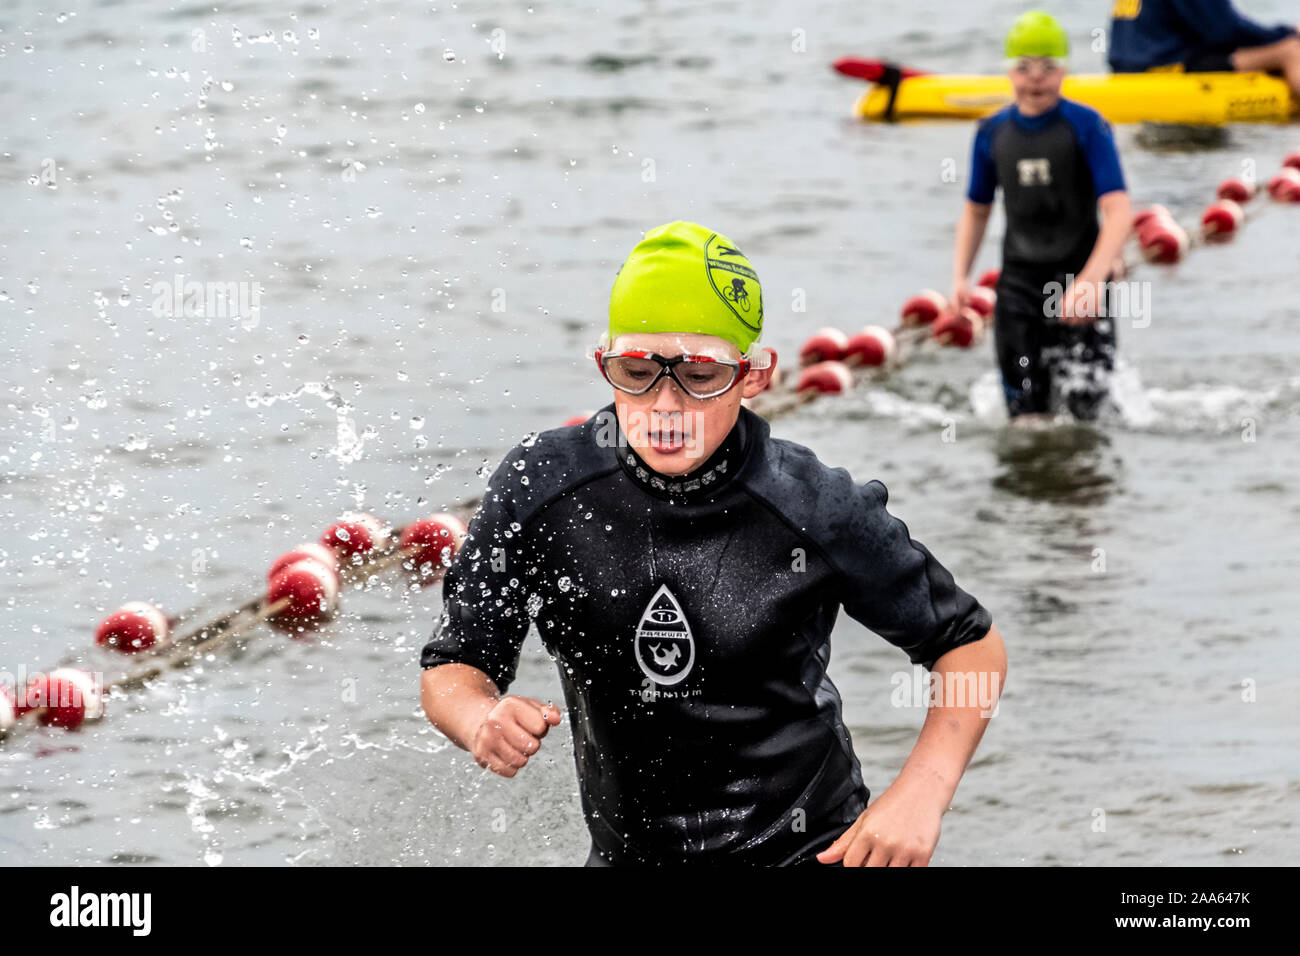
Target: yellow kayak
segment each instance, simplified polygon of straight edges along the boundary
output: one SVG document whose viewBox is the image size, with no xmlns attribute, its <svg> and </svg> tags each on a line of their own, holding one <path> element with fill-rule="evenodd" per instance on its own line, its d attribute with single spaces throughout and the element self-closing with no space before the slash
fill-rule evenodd
<svg viewBox="0 0 1300 956">
<path fill-rule="evenodd" d="M 1262 73 L 1205 73 L 1153 72 L 1146 73 L 1067 76 L 1063 83 L 1062 96 L 1090 106 L 1114 124 L 1146 122 L 1203 125 L 1248 122 L 1287 122 L 1300 112 L 1284 80 Z M 973 119 L 992 113 L 1013 101 L 1010 81 L 1006 76 L 925 74 L 900 80 L 890 117 L 891 90 L 886 86 L 875 84 L 856 102 L 855 114 L 869 120 L 936 118 Z"/>
</svg>

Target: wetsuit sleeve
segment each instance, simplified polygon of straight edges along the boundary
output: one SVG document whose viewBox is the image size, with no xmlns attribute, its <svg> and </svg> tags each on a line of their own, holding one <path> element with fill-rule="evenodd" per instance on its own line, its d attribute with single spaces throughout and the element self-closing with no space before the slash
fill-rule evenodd
<svg viewBox="0 0 1300 956">
<path fill-rule="evenodd" d="M 952 576 L 921 543 L 912 540 L 905 524 L 886 510 L 888 492 L 879 480 L 853 486 L 853 506 L 834 547 L 843 577 L 842 605 L 848 614 L 892 644 L 906 651 L 912 663 L 931 669 L 937 660 L 952 649 L 984 638 L 992 626 L 991 615 L 977 600 L 957 585 Z"/>
<path fill-rule="evenodd" d="M 996 166 L 992 156 L 990 123 L 982 122 L 977 127 L 972 150 L 970 178 L 967 197 L 970 201 L 981 204 L 991 204 L 994 199 L 997 180 Z"/>
<path fill-rule="evenodd" d="M 1080 130 L 1083 150 L 1092 174 L 1096 195 L 1101 196 L 1114 191 L 1124 191 L 1126 185 L 1111 125 L 1100 115 L 1090 114 L 1086 126 Z"/>
<path fill-rule="evenodd" d="M 467 536 L 448 569 L 443 582 L 443 611 L 419 659 L 425 669 L 448 663 L 464 663 L 485 672 L 504 695 L 514 678 L 520 651 L 530 624 L 523 582 L 527 544 L 523 529 L 515 519 L 511 490 L 515 481 L 510 463 L 520 456 L 512 452 L 493 474 L 481 505 L 467 527 Z"/>
<path fill-rule="evenodd" d="M 1173 0 L 1183 21 L 1190 30 L 1197 34 L 1205 46 L 1227 50 L 1264 45 L 1275 42 L 1295 33 L 1295 26 L 1280 25 L 1273 27 L 1264 26 L 1240 14 L 1229 0 Z"/>
</svg>

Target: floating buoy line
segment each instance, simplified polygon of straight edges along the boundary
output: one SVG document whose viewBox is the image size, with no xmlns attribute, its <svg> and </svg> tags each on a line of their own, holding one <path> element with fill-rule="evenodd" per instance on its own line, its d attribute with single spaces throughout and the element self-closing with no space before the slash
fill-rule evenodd
<svg viewBox="0 0 1300 956">
<path fill-rule="evenodd" d="M 22 688 L 0 684 L 0 739 L 8 739 L 27 726 L 48 725 L 72 730 L 104 716 L 108 701 L 133 691 L 265 623 L 281 631 L 305 635 L 335 613 L 345 583 L 391 572 L 406 574 L 417 586 L 438 583 L 465 538 L 466 526 L 482 498 L 463 501 L 454 510 L 425 517 L 403 527 L 389 527 L 370 514 L 348 514 L 329 526 L 317 541 L 301 544 L 277 557 L 268 569 L 265 592 L 210 621 L 194 622 L 192 613 L 171 618 L 148 602 L 130 601 L 100 622 L 93 643 L 120 654 L 130 666 L 112 681 L 70 664 L 32 675 Z M 870 325 L 851 335 L 833 327 L 821 328 L 800 346 L 798 375 L 775 378 L 769 389 L 747 402 L 752 410 L 771 421 L 825 395 L 843 394 L 868 381 L 884 379 L 924 347 L 970 347 L 980 341 L 993 321 L 998 270 L 992 269 L 980 276 L 969 305 L 956 310 L 941 293 L 924 289 L 904 302 L 894 328 Z M 1142 263 L 1174 264 L 1195 248 L 1231 240 L 1249 219 L 1247 209 L 1263 191 L 1277 204 L 1300 205 L 1300 150 L 1288 155 L 1263 190 L 1241 177 L 1222 181 L 1192 236 L 1163 205 L 1139 210 L 1132 222 L 1138 255 L 1124 262 L 1126 272 Z M 567 426 L 585 422 L 593 413 L 583 413 L 562 423 Z"/>
</svg>

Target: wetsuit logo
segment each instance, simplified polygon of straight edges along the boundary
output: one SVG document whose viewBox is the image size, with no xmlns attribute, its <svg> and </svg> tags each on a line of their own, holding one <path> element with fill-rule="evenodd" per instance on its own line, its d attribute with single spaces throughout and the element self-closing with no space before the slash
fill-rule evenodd
<svg viewBox="0 0 1300 956">
<path fill-rule="evenodd" d="M 635 653 L 640 669 L 655 683 L 665 686 L 675 685 L 686 677 L 692 669 L 695 653 L 692 632 L 679 603 L 666 585 L 660 585 L 644 611 L 635 635 Z"/>
<path fill-rule="evenodd" d="M 1035 158 L 1017 160 L 1017 167 L 1020 185 L 1025 186 L 1031 186 L 1036 184 L 1051 185 L 1052 179 L 1050 161 L 1046 158 Z"/>
</svg>

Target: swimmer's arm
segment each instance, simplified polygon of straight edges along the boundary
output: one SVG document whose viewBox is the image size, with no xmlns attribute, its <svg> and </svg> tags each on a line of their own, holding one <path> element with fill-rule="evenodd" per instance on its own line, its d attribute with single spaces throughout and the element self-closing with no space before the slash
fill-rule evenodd
<svg viewBox="0 0 1300 956">
<path fill-rule="evenodd" d="M 1062 319 L 1068 324 L 1081 325 L 1095 321 L 1101 303 L 1107 301 L 1100 283 L 1105 283 L 1110 275 L 1120 267 L 1122 247 L 1130 231 L 1131 215 L 1127 192 L 1115 190 L 1100 196 L 1098 203 L 1104 218 L 1093 250 L 1084 266 L 1067 291 L 1060 306 Z"/>
<path fill-rule="evenodd" d="M 929 707 L 919 738 L 893 786 L 902 784 L 942 812 L 946 810 L 996 708 L 1007 672 L 1007 660 L 1004 642 L 995 625 L 991 626 L 987 635 L 980 640 L 954 648 L 936 661 L 932 674 L 942 690 L 962 687 L 964 696 L 973 683 L 976 700 L 937 698 L 936 705 Z"/>
<path fill-rule="evenodd" d="M 957 225 L 953 266 L 952 299 L 959 307 L 968 304 L 964 301 L 969 291 L 968 278 L 973 262 L 982 242 L 991 213 L 992 204 L 979 203 L 966 199 Z"/>
<path fill-rule="evenodd" d="M 482 670 L 466 664 L 451 662 L 424 669 L 421 679 L 421 703 L 432 725 L 459 747 L 469 752 L 480 766 L 506 778 L 513 778 L 539 750 L 550 728 L 559 724 L 562 718 L 560 709 L 551 703 L 516 695 L 502 696 L 497 684 Z"/>
<path fill-rule="evenodd" d="M 1131 228 L 1131 209 L 1128 194 L 1122 190 L 1114 190 L 1098 198 L 1098 206 L 1103 218 L 1097 241 L 1077 281 L 1103 282 L 1112 270 L 1113 263 L 1122 250 Z"/>
<path fill-rule="evenodd" d="M 983 639 L 950 650 L 936 661 L 932 673 L 941 691 L 970 686 L 966 675 L 974 674 L 975 700 L 951 700 L 952 693 L 940 698 L 929 708 L 920 734 L 898 777 L 831 846 L 817 855 L 817 860 L 828 865 L 842 861 L 844 866 L 927 866 L 939 839 L 942 818 L 988 724 L 1003 686 L 1007 668 L 1004 642 L 993 625 Z"/>
<path fill-rule="evenodd" d="M 501 696 L 495 684 L 485 672 L 469 665 L 457 663 L 447 663 L 423 670 L 421 680 L 421 704 L 426 715 L 435 728 L 461 749 L 470 751 L 474 736 L 491 710 L 495 707 Z"/>
</svg>

